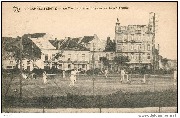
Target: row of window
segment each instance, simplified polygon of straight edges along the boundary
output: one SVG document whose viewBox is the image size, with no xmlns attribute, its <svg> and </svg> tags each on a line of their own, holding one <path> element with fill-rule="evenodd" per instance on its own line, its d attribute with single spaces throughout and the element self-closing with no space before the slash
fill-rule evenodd
<svg viewBox="0 0 180 118">
<path fill-rule="evenodd" d="M 79 58 L 80 58 L 83 60 L 85 60 L 85 54 L 81 54 L 81 58 L 80 55 L 79 54 L 75 54 L 75 56 L 76 57 L 72 56 L 74 57 L 71 56 L 73 55 L 70 54 L 67 55 L 68 60 L 70 60 L 72 58 L 70 57 L 78 59 Z M 49 60 L 48 59 L 48 54 L 45 54 L 45 61 Z M 55 56 L 55 54 L 52 54 L 52 58 L 56 57 Z M 65 55 L 61 56 L 64 58 L 65 58 Z"/>
<path fill-rule="evenodd" d="M 130 40 L 128 41 L 134 40 L 134 41 L 138 40 L 139 41 L 143 40 L 143 41 L 147 40 L 148 41 L 152 40 L 152 35 L 148 35 L 142 34 L 143 35 L 139 34 L 133 34 L 129 35 L 118 35 L 116 38 L 116 39 L 121 40 L 127 41 Z"/>
<path fill-rule="evenodd" d="M 137 54 L 133 55 L 132 53 L 131 56 L 128 57 L 132 60 L 146 60 L 147 58 L 147 60 L 151 59 L 149 52 L 147 55 Z"/>
<path fill-rule="evenodd" d="M 134 50 L 135 51 L 139 51 L 140 50 L 145 51 L 146 49 L 146 45 L 144 44 L 140 44 L 132 45 L 128 46 L 127 44 L 118 44 L 117 46 L 117 50 L 121 50 L 126 51 L 130 50 L 133 51 Z M 151 48 L 150 44 L 147 44 L 147 51 L 150 51 L 151 49 Z"/>
<path fill-rule="evenodd" d="M 86 67 L 86 65 L 84 64 L 80 64 L 82 65 L 74 65 L 74 69 L 75 68 L 82 70 L 80 69 L 85 69 Z M 68 64 L 67 67 L 68 69 L 72 69 L 72 64 Z M 50 69 L 50 66 L 49 65 L 45 65 L 44 68 L 46 69 Z M 62 64 L 59 64 L 58 67 L 59 69 L 63 69 L 63 68 Z M 52 65 L 52 68 L 55 68 L 55 65 Z"/>
</svg>

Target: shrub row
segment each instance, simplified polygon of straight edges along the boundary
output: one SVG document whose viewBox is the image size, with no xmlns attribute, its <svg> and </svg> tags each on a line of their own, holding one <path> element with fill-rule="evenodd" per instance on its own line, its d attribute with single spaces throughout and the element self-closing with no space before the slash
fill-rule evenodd
<svg viewBox="0 0 180 118">
<path fill-rule="evenodd" d="M 177 106 L 177 92 L 170 90 L 165 90 L 167 91 L 159 92 L 149 92 L 151 91 L 132 93 L 126 93 L 119 91 L 115 93 L 108 95 L 84 96 L 86 95 L 75 95 L 68 93 L 67 92 L 67 96 L 63 96 L 55 97 L 52 96 L 48 97 L 41 97 L 27 98 L 23 98 L 21 102 L 20 103 L 19 98 L 14 97 L 10 96 L 6 97 L 6 99 L 3 99 L 3 106 L 7 107 L 11 106 L 12 107 L 33 107 L 40 108 L 44 106 L 47 108 L 93 108 L 91 107 L 100 108 L 98 107 L 107 108 L 129 108 L 148 107 L 168 107 Z"/>
</svg>

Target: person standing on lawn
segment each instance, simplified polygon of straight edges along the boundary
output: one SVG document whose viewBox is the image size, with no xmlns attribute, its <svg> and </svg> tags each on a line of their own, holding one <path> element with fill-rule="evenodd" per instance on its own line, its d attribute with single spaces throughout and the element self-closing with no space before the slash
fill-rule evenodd
<svg viewBox="0 0 180 118">
<path fill-rule="evenodd" d="M 121 72 L 121 81 L 120 79 L 121 83 L 124 81 L 125 71 L 122 67 Z"/>
<path fill-rule="evenodd" d="M 177 75 L 177 70 L 174 70 L 173 77 L 174 81 L 174 85 L 176 85 Z"/>
<path fill-rule="evenodd" d="M 63 69 L 62 76 L 64 80 L 65 78 L 65 71 Z"/>
<path fill-rule="evenodd" d="M 71 71 L 70 80 L 70 85 L 68 86 L 74 86 L 74 84 L 76 81 L 76 76 L 77 72 L 76 69 L 72 69 Z"/>
<path fill-rule="evenodd" d="M 43 81 L 45 85 L 47 82 L 47 75 L 45 70 L 43 73 Z"/>
<path fill-rule="evenodd" d="M 125 72 L 127 83 L 130 84 L 131 82 L 129 75 L 129 72 L 127 71 Z"/>
<path fill-rule="evenodd" d="M 105 69 L 105 72 L 104 73 L 106 78 L 107 78 L 108 70 L 109 69 Z"/>
</svg>

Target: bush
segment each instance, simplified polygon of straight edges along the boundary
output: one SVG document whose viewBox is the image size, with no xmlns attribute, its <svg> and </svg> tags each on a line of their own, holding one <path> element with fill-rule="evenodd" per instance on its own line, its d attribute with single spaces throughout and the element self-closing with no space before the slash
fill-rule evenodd
<svg viewBox="0 0 180 118">
<path fill-rule="evenodd" d="M 2 72 L 5 73 L 6 73 L 19 74 L 20 73 L 20 69 L 19 68 L 16 68 L 12 69 L 3 69 Z"/>
<path fill-rule="evenodd" d="M 101 70 L 99 68 L 95 68 L 93 71 L 93 69 L 89 70 L 86 71 L 86 74 L 89 75 L 93 75 L 93 73 L 96 75 L 101 74 Z"/>
<path fill-rule="evenodd" d="M 96 96 L 88 95 L 77 95 L 69 93 L 67 93 L 67 96 L 56 96 L 58 97 L 50 96 L 45 96 L 30 98 L 23 98 L 21 105 L 23 107 L 40 107 L 44 104 L 46 108 L 57 108 L 55 107 L 64 108 L 89 108 L 93 107 L 110 108 L 130 108 L 149 107 L 160 107 L 158 106 L 164 107 L 168 107 L 177 106 L 177 91 L 167 90 L 166 91 L 158 92 L 159 91 L 152 92 L 148 91 L 142 92 L 136 92 L 134 93 L 118 91 L 118 92 L 107 95 L 94 95 Z M 19 98 L 11 96 L 7 96 L 3 101 L 4 105 L 6 106 L 10 106 L 17 107 L 19 106 L 19 101 L 18 103 Z"/>
<path fill-rule="evenodd" d="M 173 69 L 170 70 L 160 69 L 158 70 L 157 71 L 156 69 L 155 74 L 173 74 L 174 69 L 173 71 Z"/>
<path fill-rule="evenodd" d="M 31 71 L 34 73 L 38 75 L 42 75 L 44 71 L 43 69 L 37 69 L 35 68 Z"/>
</svg>

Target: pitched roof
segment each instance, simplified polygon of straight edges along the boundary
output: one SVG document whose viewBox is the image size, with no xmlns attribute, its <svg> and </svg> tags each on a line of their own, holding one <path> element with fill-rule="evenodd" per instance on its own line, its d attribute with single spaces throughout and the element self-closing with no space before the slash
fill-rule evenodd
<svg viewBox="0 0 180 118">
<path fill-rule="evenodd" d="M 80 43 L 88 43 L 94 39 L 94 36 L 84 36 Z"/>
<path fill-rule="evenodd" d="M 57 48 L 55 49 L 58 49 L 58 45 L 60 42 L 60 45 L 63 41 L 63 38 L 62 40 L 49 40 L 50 43 L 55 47 Z"/>
<path fill-rule="evenodd" d="M 50 49 L 48 50 L 52 49 L 56 49 L 57 48 L 53 46 L 49 41 L 50 40 L 45 39 L 42 37 L 38 38 L 31 38 L 32 41 L 41 49 L 48 49 L 46 50 Z"/>
</svg>

